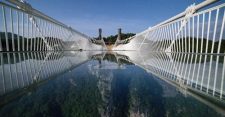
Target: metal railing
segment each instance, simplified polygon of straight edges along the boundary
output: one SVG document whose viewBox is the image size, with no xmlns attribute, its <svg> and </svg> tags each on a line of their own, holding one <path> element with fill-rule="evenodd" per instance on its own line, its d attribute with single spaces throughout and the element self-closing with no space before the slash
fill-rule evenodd
<svg viewBox="0 0 225 117">
<path fill-rule="evenodd" d="M 225 91 L 224 93 L 225 88 L 224 84 L 225 76 L 225 32 L 224 28 L 225 22 L 225 3 L 222 3 L 216 6 L 212 4 L 216 0 L 206 0 L 206 1 L 197 5 L 192 5 L 188 7 L 186 11 L 174 17 L 144 31 L 130 38 L 132 46 L 125 45 L 127 48 L 126 49 L 138 48 L 142 56 L 147 56 L 146 60 L 140 62 L 140 66 L 152 73 L 156 74 L 161 77 L 166 78 L 170 78 L 178 82 L 182 85 L 195 88 L 210 95 L 224 99 Z M 212 5 L 212 7 L 205 7 L 209 5 Z"/>
<path fill-rule="evenodd" d="M 8 0 L 11 4 L 4 2 L 0 2 L 0 51 L 33 51 L 66 50 L 76 50 L 81 49 L 81 45 L 77 42 L 81 40 L 87 40 L 89 43 L 90 38 L 87 36 L 58 21 L 44 14 L 39 11 L 32 8 L 29 4 L 25 2 L 21 2 L 17 0 Z"/>
<path fill-rule="evenodd" d="M 220 53 L 224 53 L 225 47 L 223 44 L 225 42 L 224 29 L 224 24 L 225 20 L 224 11 L 225 3 L 202 11 L 198 11 L 200 8 L 203 9 L 205 5 L 208 5 L 216 0 L 208 0 L 198 5 L 192 5 L 188 7 L 186 11 L 166 21 L 144 31 L 136 35 L 132 40 L 138 39 L 142 43 L 139 43 L 139 49 L 142 50 L 146 49 L 148 47 L 151 51 L 174 52 L 197 53 L 204 53 L 211 54 L 215 53 L 219 54 Z M 186 13 L 186 15 L 183 14 Z"/>
</svg>

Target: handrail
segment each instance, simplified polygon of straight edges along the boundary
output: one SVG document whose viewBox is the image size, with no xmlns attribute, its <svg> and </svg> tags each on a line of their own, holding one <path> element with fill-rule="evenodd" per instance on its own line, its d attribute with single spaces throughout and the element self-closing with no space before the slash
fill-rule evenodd
<svg viewBox="0 0 225 117">
<path fill-rule="evenodd" d="M 174 16 L 167 20 L 162 22 L 157 25 L 154 26 L 150 29 L 152 29 L 159 26 L 163 25 L 175 20 L 185 16 L 187 12 L 186 11 L 182 11 L 184 12 L 177 14 L 179 15 Z M 198 10 L 207 6 L 219 0 L 205 0 L 205 1 L 199 4 L 194 7 L 196 12 L 197 10 L 198 12 Z"/>
<path fill-rule="evenodd" d="M 147 29 L 139 33 L 138 33 L 132 37 L 131 38 L 135 37 L 139 35 L 141 35 L 145 33 L 158 27 L 164 25 L 173 21 L 180 18 L 184 17 L 186 15 L 186 11 L 184 11 L 180 13 L 179 14 L 170 18 L 169 19 L 162 22 L 152 27 L 150 27 Z M 198 10 L 207 6 L 215 2 L 220 1 L 218 0 L 205 0 L 205 1 L 195 6 L 195 11 L 199 11 Z"/>
<path fill-rule="evenodd" d="M 21 9 L 19 10 L 25 11 L 23 12 L 29 13 L 35 16 L 40 17 L 44 19 L 46 19 L 50 21 L 66 28 L 67 28 L 69 27 L 64 24 L 56 20 L 51 17 L 46 15 L 38 10 L 37 10 L 33 8 L 32 7 L 29 3 L 25 2 L 26 3 L 23 3 L 17 0 L 5 0 L 8 1 L 10 3 L 15 5 Z"/>
<path fill-rule="evenodd" d="M 43 13 L 36 9 L 32 8 L 32 7 L 29 3 L 25 2 L 24 3 L 17 0 L 5 0 L 7 1 L 19 7 L 20 7 L 21 10 L 27 13 L 30 13 L 35 16 L 40 17 L 44 19 L 46 19 L 54 23 L 69 29 L 73 29 L 71 30 L 73 31 L 80 34 L 81 35 L 87 37 L 89 40 L 90 38 L 90 37 L 74 29 L 69 26 L 68 26 L 61 22 Z"/>
</svg>

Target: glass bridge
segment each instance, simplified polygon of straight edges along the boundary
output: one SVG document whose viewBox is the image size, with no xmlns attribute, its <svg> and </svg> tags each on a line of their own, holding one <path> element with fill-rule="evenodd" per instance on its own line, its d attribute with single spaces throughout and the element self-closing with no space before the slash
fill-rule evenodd
<svg viewBox="0 0 225 117">
<path fill-rule="evenodd" d="M 43 117 L 41 116 L 57 117 L 65 116 L 72 117 L 91 117 L 96 116 L 109 117 L 113 116 L 118 117 L 123 116 L 139 117 L 186 116 L 207 117 L 225 116 L 225 26 L 225 3 L 221 0 L 208 0 L 196 5 L 191 5 L 183 12 L 167 20 L 124 40 L 117 39 L 111 50 L 108 50 L 103 39 L 97 40 L 90 37 L 54 19 L 35 9 L 29 4 L 22 0 L 9 0 L 0 2 L 0 117 Z"/>
</svg>

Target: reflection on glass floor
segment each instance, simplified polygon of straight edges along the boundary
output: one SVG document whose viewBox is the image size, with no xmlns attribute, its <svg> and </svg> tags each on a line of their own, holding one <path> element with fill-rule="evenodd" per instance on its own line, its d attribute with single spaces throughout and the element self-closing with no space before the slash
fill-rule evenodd
<svg viewBox="0 0 225 117">
<path fill-rule="evenodd" d="M 57 75 L 70 70 L 71 69 L 88 60 L 88 57 L 82 56 L 82 54 L 78 55 L 77 53 L 70 54 L 59 52 L 54 53 L 50 52 L 38 52 L 34 53 L 0 53 L 1 59 L 0 73 L 1 79 L 0 84 L 1 87 L 0 94 L 3 94 L 19 88 L 22 88 L 41 81 L 46 80 Z"/>
<path fill-rule="evenodd" d="M 213 55 L 191 54 L 186 54 L 166 53 L 153 53 L 151 54 L 152 58 L 144 58 L 144 62 L 141 66 L 155 74 L 159 75 L 158 76 L 166 78 L 176 82 L 177 83 L 182 86 L 182 85 L 187 86 L 196 90 L 198 90 L 212 96 L 220 99 L 223 100 L 225 99 L 225 95 L 224 89 L 225 91 L 224 80 L 225 75 L 224 72 L 224 64 L 225 56 L 223 55 Z M 210 61 L 211 56 L 212 57 L 212 61 Z"/>
<path fill-rule="evenodd" d="M 76 69 L 85 64 L 87 64 L 87 68 L 83 68 L 80 72 L 85 72 L 91 71 L 88 75 L 98 76 L 99 81 L 97 85 L 101 94 L 101 99 L 106 103 L 105 107 L 113 103 L 108 100 L 109 97 L 105 94 L 109 94 L 112 87 L 112 83 L 114 78 L 112 72 L 115 70 L 126 71 L 127 78 L 131 73 L 125 70 L 131 70 L 136 68 L 129 69 L 129 66 L 137 66 L 145 70 L 155 78 L 163 86 L 167 86 L 161 80 L 165 81 L 177 89 L 186 96 L 190 96 L 207 105 L 223 115 L 225 115 L 224 102 L 225 97 L 224 74 L 224 65 L 225 55 L 186 54 L 176 53 L 140 53 L 136 51 L 119 51 L 115 52 L 97 51 L 86 51 L 82 52 L 76 51 L 66 51 L 64 52 L 39 52 L 17 53 L 0 53 L 0 91 L 1 107 L 8 104 L 13 100 L 25 94 L 35 87 L 37 88 L 43 84 L 45 84 L 49 81 L 65 74 L 72 73 L 74 69 Z M 79 85 L 73 79 L 69 79 L 70 84 L 74 86 Z M 170 90 L 164 88 L 165 95 L 173 95 Z M 101 108 L 104 108 L 101 115 L 112 112 L 104 107 Z M 70 75 L 66 75 L 66 77 L 73 77 Z M 118 76 L 116 77 L 126 77 L 126 76 Z M 117 74 L 122 75 L 118 71 Z M 134 70 L 137 75 L 138 72 Z M 111 82 L 106 84 L 105 82 Z M 131 103 L 137 103 L 136 101 Z"/>
</svg>

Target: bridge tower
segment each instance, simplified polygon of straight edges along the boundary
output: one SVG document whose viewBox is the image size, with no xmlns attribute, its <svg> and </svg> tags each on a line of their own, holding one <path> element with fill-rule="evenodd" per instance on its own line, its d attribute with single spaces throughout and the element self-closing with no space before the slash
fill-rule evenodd
<svg viewBox="0 0 225 117">
<path fill-rule="evenodd" d="M 99 40 L 103 39 L 102 38 L 102 30 L 103 29 L 99 28 Z"/>
<path fill-rule="evenodd" d="M 120 27 L 118 30 L 118 35 L 117 39 L 120 40 L 121 40 L 121 35 L 122 29 Z"/>
</svg>

